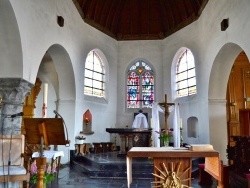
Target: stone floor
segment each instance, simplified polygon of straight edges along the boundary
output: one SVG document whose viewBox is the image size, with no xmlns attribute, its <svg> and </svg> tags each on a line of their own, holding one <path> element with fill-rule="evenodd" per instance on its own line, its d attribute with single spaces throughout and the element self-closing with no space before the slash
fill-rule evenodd
<svg viewBox="0 0 250 188">
<path fill-rule="evenodd" d="M 58 179 L 53 182 L 49 184 L 47 184 L 47 188 L 127 188 L 127 179 L 109 178 L 90 178 L 87 176 L 83 174 L 79 173 L 79 171 L 74 169 L 76 168 L 75 167 L 70 165 L 63 165 L 59 173 L 59 175 Z M 131 188 L 151 188 L 151 184 L 152 180 L 148 179 L 134 179 Z M 215 188 L 216 186 L 216 181 L 213 186 L 200 186 L 198 183 L 198 178 L 196 178 L 192 180 L 192 187 L 195 188 Z M 30 188 L 35 188 L 35 185 L 31 185 Z"/>
<path fill-rule="evenodd" d="M 126 176 L 120 177 L 98 177 L 90 176 L 83 171 L 79 170 L 80 163 L 72 163 L 70 164 L 62 165 L 59 173 L 59 177 L 51 183 L 47 184 L 46 188 L 127 188 L 127 181 Z M 123 162 L 124 158 L 117 158 L 113 155 L 107 154 L 90 154 L 87 158 L 96 162 L 113 164 L 116 163 Z M 155 180 L 152 178 L 134 178 L 133 176 L 133 181 L 130 187 L 133 188 L 151 188 L 153 184 L 150 183 Z M 196 177 L 192 179 L 192 188 L 213 188 L 217 186 L 217 182 L 214 180 L 212 186 L 200 186 L 198 182 L 200 178 Z M 110 167 L 115 171 L 119 169 L 115 167 L 117 166 Z M 30 188 L 35 188 L 35 185 L 31 185 Z"/>
<path fill-rule="evenodd" d="M 127 188 L 127 180 L 124 174 L 117 173 L 119 169 L 124 169 L 124 165 L 126 168 L 126 163 L 124 164 L 124 158 L 120 158 L 114 157 L 114 154 L 103 153 L 99 154 L 92 154 L 86 155 L 81 158 L 85 158 L 83 161 L 86 161 L 86 157 L 88 160 L 102 164 L 103 169 L 102 172 L 107 170 L 107 164 L 109 169 L 111 168 L 114 173 L 113 175 L 110 175 L 110 172 L 106 173 L 98 173 L 98 175 L 92 173 L 92 170 L 90 173 L 86 173 L 86 169 L 82 171 L 82 166 L 86 166 L 87 164 L 77 161 L 77 163 L 72 162 L 68 164 L 61 165 L 58 179 L 56 179 L 52 182 L 46 185 L 47 188 Z M 229 176 L 230 185 L 224 188 L 249 188 L 250 182 L 234 173 L 230 171 Z M 153 188 L 151 183 L 155 180 L 147 176 L 139 177 L 134 177 L 133 173 L 133 181 L 130 187 L 133 188 Z M 217 181 L 213 179 L 213 185 L 209 186 L 199 186 L 199 180 L 198 173 L 194 173 L 192 181 L 192 188 L 217 188 Z M 30 188 L 36 188 L 36 185 L 30 185 Z M 143 173 L 148 168 L 143 167 Z M 101 175 L 107 175 L 108 173 L 109 177 L 104 177 Z M 103 166 L 105 162 L 106 163 L 104 168 Z M 137 163 L 141 163 L 138 160 Z M 187 188 L 183 186 L 182 188 Z M 118 167 L 116 163 L 118 163 Z M 118 176 L 123 175 L 120 177 Z"/>
</svg>

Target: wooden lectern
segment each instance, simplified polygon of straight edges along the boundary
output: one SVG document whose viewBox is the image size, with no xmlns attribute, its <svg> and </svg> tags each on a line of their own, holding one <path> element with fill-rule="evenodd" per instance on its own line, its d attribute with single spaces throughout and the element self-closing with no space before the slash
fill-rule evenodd
<svg viewBox="0 0 250 188">
<path fill-rule="evenodd" d="M 42 144 L 49 145 L 65 145 L 69 144 L 69 141 L 65 139 L 65 135 L 63 122 L 62 118 L 24 118 L 25 137 L 25 141 L 30 144 L 40 144 L 41 142 L 41 136 L 43 136 L 44 143 Z"/>
<path fill-rule="evenodd" d="M 40 157 L 36 158 L 38 170 L 38 177 L 37 188 L 43 188 L 43 177 L 44 171 L 46 164 L 46 160 L 47 159 L 42 156 L 43 150 L 43 145 L 65 145 L 69 144 L 69 141 L 65 139 L 64 127 L 62 118 L 24 118 L 25 140 L 26 143 L 31 144 L 39 144 L 40 146 Z"/>
</svg>

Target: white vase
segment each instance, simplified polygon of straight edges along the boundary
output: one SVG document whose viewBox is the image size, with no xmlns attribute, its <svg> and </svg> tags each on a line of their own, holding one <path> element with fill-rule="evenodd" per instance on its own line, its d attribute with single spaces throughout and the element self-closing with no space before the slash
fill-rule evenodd
<svg viewBox="0 0 250 188">
<path fill-rule="evenodd" d="M 84 140 L 82 140 L 76 139 L 75 142 L 77 144 L 83 144 L 84 142 Z"/>
</svg>

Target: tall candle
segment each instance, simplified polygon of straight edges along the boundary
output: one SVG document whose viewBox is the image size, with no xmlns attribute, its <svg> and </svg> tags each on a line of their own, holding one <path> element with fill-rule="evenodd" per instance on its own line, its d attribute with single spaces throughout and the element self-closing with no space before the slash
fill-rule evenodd
<svg viewBox="0 0 250 188">
<path fill-rule="evenodd" d="M 48 91 L 48 84 L 46 83 L 44 83 L 44 88 L 43 92 L 44 90 L 43 95 L 43 112 L 42 117 L 45 118 L 47 117 L 47 105 Z"/>
<path fill-rule="evenodd" d="M 184 128 L 182 126 L 182 120 L 181 117 L 179 121 L 181 122 L 179 122 L 180 126 L 180 129 Z"/>
</svg>

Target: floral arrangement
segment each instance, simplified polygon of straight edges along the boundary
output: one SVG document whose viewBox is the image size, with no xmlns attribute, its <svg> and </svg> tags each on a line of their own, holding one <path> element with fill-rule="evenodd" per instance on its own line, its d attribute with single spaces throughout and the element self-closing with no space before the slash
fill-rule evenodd
<svg viewBox="0 0 250 188">
<path fill-rule="evenodd" d="M 159 134 L 159 137 L 158 138 L 163 141 L 165 147 L 166 146 L 168 145 L 170 140 L 173 136 L 173 132 L 169 130 L 165 130 L 161 131 L 154 131 Z"/>
<path fill-rule="evenodd" d="M 75 137 L 77 138 L 75 139 L 81 140 L 85 140 L 87 138 L 83 136 L 85 135 L 79 135 Z"/>
<path fill-rule="evenodd" d="M 43 181 L 44 181 L 45 184 L 54 180 L 56 171 L 56 165 L 54 162 L 52 167 L 50 163 L 47 163 L 45 170 L 44 177 Z M 38 180 L 37 168 L 36 161 L 35 159 L 31 165 L 30 171 L 31 175 L 30 180 L 31 183 L 36 184 Z"/>
</svg>

